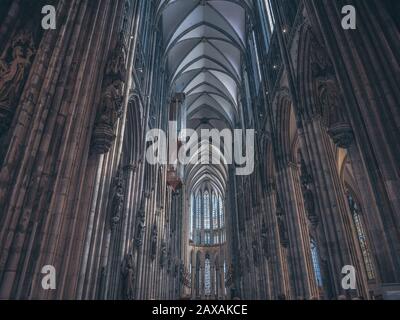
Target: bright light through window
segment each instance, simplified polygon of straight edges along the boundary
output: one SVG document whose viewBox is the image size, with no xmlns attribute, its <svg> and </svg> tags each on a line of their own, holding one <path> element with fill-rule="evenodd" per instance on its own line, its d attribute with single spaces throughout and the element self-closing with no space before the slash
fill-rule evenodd
<svg viewBox="0 0 400 320">
<path fill-rule="evenodd" d="M 275 22 L 273 13 L 271 4 L 271 0 L 265 0 L 265 6 L 266 8 L 268 21 L 271 32 L 271 34 L 274 29 L 274 26 Z"/>
</svg>

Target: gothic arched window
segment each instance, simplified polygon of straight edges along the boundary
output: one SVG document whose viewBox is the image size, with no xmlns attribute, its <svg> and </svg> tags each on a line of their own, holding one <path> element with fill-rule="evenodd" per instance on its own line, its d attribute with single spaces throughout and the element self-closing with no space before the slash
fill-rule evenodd
<svg viewBox="0 0 400 320">
<path fill-rule="evenodd" d="M 218 201 L 217 197 L 214 192 L 212 198 L 212 209 L 213 225 L 213 229 L 216 230 L 219 228 L 218 219 Z"/>
<path fill-rule="evenodd" d="M 205 260 L 205 264 L 204 283 L 204 287 L 205 295 L 211 295 L 211 267 L 210 258 L 207 256 Z"/>
<path fill-rule="evenodd" d="M 195 225 L 196 223 L 195 238 L 196 242 L 199 243 L 201 242 L 201 235 L 200 231 L 202 226 L 201 211 L 201 204 L 202 200 L 200 192 L 196 194 L 196 208 Z"/>
<path fill-rule="evenodd" d="M 209 192 L 207 191 L 205 191 L 204 196 L 204 212 L 203 210 L 204 217 L 204 228 L 205 230 L 209 230 L 211 228 L 210 223 L 210 201 Z"/>
<path fill-rule="evenodd" d="M 217 197 L 219 198 L 219 211 L 220 219 L 219 217 L 220 223 L 220 228 L 224 228 L 225 222 L 224 210 L 223 205 L 223 201 L 221 197 L 222 196 Z"/>
<path fill-rule="evenodd" d="M 350 209 L 354 223 L 356 228 L 357 236 L 363 258 L 364 263 L 367 274 L 368 279 L 371 280 L 375 279 L 375 273 L 374 266 L 372 262 L 371 255 L 368 246 L 366 233 L 364 227 L 362 220 L 360 207 L 353 196 L 349 193 L 347 196 Z"/>
<path fill-rule="evenodd" d="M 271 34 L 272 33 L 274 29 L 275 21 L 271 4 L 271 0 L 264 0 L 265 4 L 265 5 L 267 16 L 268 23 Z"/>
<path fill-rule="evenodd" d="M 221 193 L 217 192 L 219 191 L 206 183 L 204 186 L 200 186 L 198 190 L 191 192 L 196 196 L 190 200 L 192 201 L 190 214 L 192 215 L 190 218 L 190 239 L 197 245 L 203 245 L 207 246 L 212 245 L 219 245 L 225 242 L 224 230 L 225 226 L 225 216 L 223 200 Z"/>
<path fill-rule="evenodd" d="M 322 279 L 322 275 L 320 265 L 320 261 L 318 249 L 317 244 L 315 240 L 311 238 L 311 250 L 313 266 L 314 272 L 318 287 L 322 288 L 323 284 Z"/>
<path fill-rule="evenodd" d="M 196 211 L 195 204 L 195 197 L 193 193 L 191 196 L 191 210 L 189 226 L 190 226 L 190 239 L 193 240 L 193 232 L 195 228 L 194 221 L 194 219 Z"/>
</svg>

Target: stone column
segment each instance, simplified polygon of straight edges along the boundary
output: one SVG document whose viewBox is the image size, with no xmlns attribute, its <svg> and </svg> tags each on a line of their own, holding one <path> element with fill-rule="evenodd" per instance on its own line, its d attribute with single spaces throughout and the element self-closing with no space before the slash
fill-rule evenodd
<svg viewBox="0 0 400 320">
<path fill-rule="evenodd" d="M 333 150 L 333 145 L 326 131 L 322 126 L 320 117 L 316 115 L 310 121 L 304 121 L 303 126 L 299 133 L 302 144 L 302 153 L 306 162 L 310 169 L 310 178 L 313 181 L 315 205 L 315 209 L 318 213 L 319 226 L 318 233 L 318 239 L 321 245 L 321 259 L 326 261 L 328 273 L 325 272 L 326 280 L 330 283 L 332 292 L 327 293 L 332 297 L 336 297 L 344 293 L 341 284 L 342 277 L 341 270 L 346 265 L 351 265 L 355 267 L 358 275 L 362 280 L 357 282 L 359 293 L 364 296 L 367 296 L 365 271 L 360 262 L 360 255 L 357 245 L 356 234 L 349 213 L 343 187 L 340 181 Z M 308 211 L 309 217 L 314 214 Z M 313 206 L 308 203 L 309 208 Z"/>
<path fill-rule="evenodd" d="M 400 142 L 399 138 L 400 118 L 399 58 L 398 56 L 400 35 L 391 15 L 390 7 L 385 2 L 365 1 L 356 0 L 346 1 L 304 1 L 314 29 L 318 30 L 332 59 L 341 88 L 343 92 L 349 119 L 354 130 L 355 137 L 360 149 L 362 160 L 377 206 L 377 212 L 369 212 L 368 220 L 375 221 L 375 226 L 380 225 L 380 233 L 385 234 L 385 238 L 373 237 L 374 247 L 380 248 L 383 240 L 385 249 L 390 251 L 390 259 L 385 259 L 381 263 L 381 275 L 383 282 L 391 283 L 400 282 L 400 238 L 398 230 L 400 229 L 400 200 L 399 196 L 400 184 L 400 176 L 398 166 L 400 159 Z M 357 15 L 357 29 L 344 31 L 341 26 L 341 8 L 345 5 L 354 5 Z"/>
</svg>

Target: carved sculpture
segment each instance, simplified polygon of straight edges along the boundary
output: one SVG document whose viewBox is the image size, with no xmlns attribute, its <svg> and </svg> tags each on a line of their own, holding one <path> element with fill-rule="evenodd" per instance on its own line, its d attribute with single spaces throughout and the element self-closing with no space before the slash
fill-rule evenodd
<svg viewBox="0 0 400 320">
<path fill-rule="evenodd" d="M 230 265 L 230 266 L 226 273 L 225 282 L 225 287 L 228 288 L 232 286 L 234 281 L 235 275 L 235 271 L 233 265 Z"/>
<path fill-rule="evenodd" d="M 311 191 L 309 186 L 305 186 L 304 188 L 303 186 L 303 193 L 305 209 L 308 215 L 308 217 L 312 225 L 315 226 L 318 224 L 318 217 L 316 213 L 316 210 L 315 205 L 313 192 Z"/>
<path fill-rule="evenodd" d="M 263 221 L 262 224 L 261 235 L 262 245 L 265 256 L 269 257 L 268 242 L 268 238 L 267 229 L 265 221 Z"/>
<path fill-rule="evenodd" d="M 157 250 L 157 245 L 158 233 L 157 224 L 155 223 L 152 228 L 151 239 L 151 251 L 150 249 L 151 259 L 153 260 L 155 259 Z"/>
<path fill-rule="evenodd" d="M 32 33 L 27 30 L 22 30 L 15 38 L 12 42 L 11 46 L 8 51 L 0 60 L 0 136 L 4 134 L 9 128 L 18 103 L 19 98 L 24 85 L 24 81 L 29 71 L 35 51 Z"/>
<path fill-rule="evenodd" d="M 284 213 L 279 201 L 278 201 L 276 210 L 277 220 L 279 232 L 280 240 L 281 244 L 283 247 L 287 247 L 289 243 L 289 240 L 287 231 L 286 227 L 286 223 L 284 219 Z"/>
<path fill-rule="evenodd" d="M 325 124 L 328 129 L 328 133 L 336 145 L 340 146 L 339 147 L 347 149 L 352 143 L 354 139 L 353 131 L 350 125 L 346 119 L 345 110 L 344 112 L 343 103 L 339 96 L 339 89 L 334 80 L 330 81 L 326 81 L 321 87 L 320 92 L 320 102 L 322 110 L 324 116 L 324 120 Z"/>
<path fill-rule="evenodd" d="M 183 262 L 181 262 L 180 265 L 179 270 L 180 268 L 180 279 L 182 284 L 186 287 L 190 289 L 191 287 L 191 275 L 189 271 L 186 268 Z"/>
<path fill-rule="evenodd" d="M 138 218 L 137 216 L 138 221 L 136 226 L 135 241 L 137 247 L 138 247 L 142 246 L 143 242 L 144 233 L 146 228 L 145 221 L 145 211 L 143 207 L 142 206 L 138 213 Z"/>
<path fill-rule="evenodd" d="M 168 257 L 167 256 L 167 245 L 165 241 L 162 241 L 161 245 L 160 254 L 160 264 L 161 268 L 164 268 L 167 262 Z"/>
<path fill-rule="evenodd" d="M 124 196 L 123 191 L 123 178 L 121 173 L 120 171 L 115 179 L 115 187 L 111 208 L 111 214 L 112 218 L 111 219 L 112 227 L 119 223 L 120 219 L 121 212 L 123 205 Z"/>
<path fill-rule="evenodd" d="M 316 211 L 314 196 L 311 186 L 313 182 L 312 176 L 308 171 L 307 166 L 300 152 L 300 168 L 301 174 L 300 178 L 302 186 L 302 190 L 304 202 L 305 209 L 309 220 L 313 226 L 317 226 L 319 220 Z"/>
<path fill-rule="evenodd" d="M 134 291 L 135 275 L 134 264 L 133 255 L 131 254 L 127 254 L 122 263 L 122 267 L 123 285 L 123 295 L 125 299 L 129 300 L 133 300 L 134 298 Z"/>
<path fill-rule="evenodd" d="M 253 259 L 255 265 L 258 265 L 259 261 L 257 245 L 257 241 L 255 239 L 252 243 Z"/>
<path fill-rule="evenodd" d="M 168 253 L 167 268 L 167 273 L 170 274 L 172 270 L 171 271 L 172 267 L 172 261 L 171 254 L 171 250 L 169 250 Z"/>
<path fill-rule="evenodd" d="M 115 138 L 116 127 L 118 119 L 121 117 L 123 109 L 123 91 L 126 75 L 126 50 L 123 35 L 121 35 L 116 46 L 111 55 L 107 63 L 105 75 L 103 82 L 103 89 L 101 99 L 101 104 L 100 109 L 97 114 L 92 141 L 92 150 L 97 154 L 103 154 L 109 151 Z"/>
</svg>

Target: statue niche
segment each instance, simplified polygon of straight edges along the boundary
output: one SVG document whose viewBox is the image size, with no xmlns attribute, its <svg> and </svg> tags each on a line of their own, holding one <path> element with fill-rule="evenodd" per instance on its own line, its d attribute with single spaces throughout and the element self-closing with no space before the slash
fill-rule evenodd
<svg viewBox="0 0 400 320">
<path fill-rule="evenodd" d="M 134 298 L 134 287 L 136 276 L 135 277 L 134 262 L 133 255 L 131 254 L 127 254 L 124 259 L 121 266 L 122 270 L 123 284 L 122 288 L 123 290 L 123 298 L 129 300 L 133 300 Z"/>
<path fill-rule="evenodd" d="M 25 81 L 27 75 L 30 69 L 35 51 L 32 32 L 23 29 L 14 39 L 8 49 L 0 59 L 0 136 L 6 133 L 10 127 L 12 119 L 16 109 Z"/>
<path fill-rule="evenodd" d="M 116 137 L 116 130 L 118 119 L 123 115 L 123 103 L 124 87 L 126 75 L 126 49 L 123 35 L 121 34 L 116 46 L 108 60 L 105 73 L 100 104 L 100 108 L 97 114 L 94 129 L 92 140 L 92 151 L 96 154 L 104 154 L 109 151 Z"/>
</svg>

